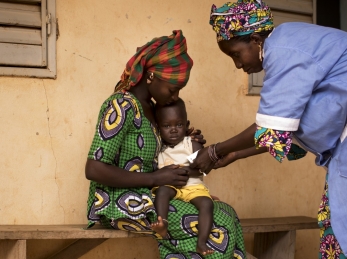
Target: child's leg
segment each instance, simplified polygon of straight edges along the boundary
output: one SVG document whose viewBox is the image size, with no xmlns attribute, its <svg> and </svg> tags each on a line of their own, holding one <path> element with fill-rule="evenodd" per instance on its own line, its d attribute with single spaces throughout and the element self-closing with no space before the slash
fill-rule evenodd
<svg viewBox="0 0 347 259">
<path fill-rule="evenodd" d="M 151 228 L 157 233 L 164 238 L 167 236 L 167 230 L 168 224 L 167 220 L 168 216 L 169 204 L 170 200 L 174 198 L 176 194 L 176 191 L 172 188 L 165 186 L 161 186 L 156 190 L 154 203 L 157 213 L 158 217 L 158 221 L 151 224 Z"/>
<path fill-rule="evenodd" d="M 203 196 L 201 197 L 197 197 L 191 200 L 190 202 L 199 210 L 198 223 L 198 237 L 197 252 L 203 255 L 210 254 L 214 252 L 215 251 L 208 247 L 206 243 L 211 232 L 213 220 L 213 211 L 214 207 L 212 199 L 211 199 L 207 197 Z"/>
</svg>

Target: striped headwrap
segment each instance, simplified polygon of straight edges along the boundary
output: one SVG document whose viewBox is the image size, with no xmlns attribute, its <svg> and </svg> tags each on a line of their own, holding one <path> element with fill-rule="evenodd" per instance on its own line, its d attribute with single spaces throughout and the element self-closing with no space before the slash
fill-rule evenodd
<svg viewBox="0 0 347 259">
<path fill-rule="evenodd" d="M 250 34 L 254 32 L 260 32 L 274 29 L 273 18 L 270 8 L 261 0 L 238 0 L 236 3 L 228 2 L 218 9 L 215 5 L 212 5 L 210 19 L 210 26 L 211 24 L 213 29 L 217 34 L 217 42 L 224 40 L 228 40 L 236 36 L 240 36 Z"/>
<path fill-rule="evenodd" d="M 155 38 L 143 46 L 138 48 L 135 55 L 127 62 L 126 67 L 121 77 L 120 81 L 115 88 L 115 91 L 124 90 L 128 90 L 140 81 L 145 71 L 152 72 L 157 78 L 175 85 L 185 86 L 188 80 L 193 63 L 193 61 L 188 54 L 186 40 L 181 30 L 174 30 L 172 35 Z"/>
</svg>

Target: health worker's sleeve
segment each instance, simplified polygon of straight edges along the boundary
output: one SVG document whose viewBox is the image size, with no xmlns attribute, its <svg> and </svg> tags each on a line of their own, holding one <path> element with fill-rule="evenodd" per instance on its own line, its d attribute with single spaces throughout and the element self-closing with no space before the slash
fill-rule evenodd
<svg viewBox="0 0 347 259">
<path fill-rule="evenodd" d="M 256 117 L 256 124 L 261 127 L 285 131 L 297 131 L 301 117 L 314 89 L 324 77 L 326 73 L 318 63 L 308 54 L 297 49 L 278 47 L 271 47 L 265 53 L 263 66 L 265 71 L 265 75 L 263 85 L 261 92 L 261 97 L 258 111 Z"/>
<path fill-rule="evenodd" d="M 292 143 L 291 132 L 287 131 L 281 131 L 260 127 L 258 125 L 254 137 L 254 139 L 256 148 L 267 147 L 269 152 L 277 161 L 282 162 L 286 156 L 289 160 L 296 160 L 301 158 L 305 156 L 307 152 L 298 146 Z"/>
</svg>

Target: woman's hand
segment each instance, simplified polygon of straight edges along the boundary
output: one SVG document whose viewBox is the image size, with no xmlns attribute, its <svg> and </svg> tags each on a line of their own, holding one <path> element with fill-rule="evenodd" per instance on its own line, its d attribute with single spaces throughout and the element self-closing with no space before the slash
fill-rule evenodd
<svg viewBox="0 0 347 259">
<path fill-rule="evenodd" d="M 152 173 L 154 181 L 153 186 L 171 185 L 176 187 L 180 187 L 185 186 L 189 177 L 189 173 L 187 169 L 182 168 L 181 169 L 179 165 L 170 165 L 162 168 Z"/>
<path fill-rule="evenodd" d="M 199 151 L 197 156 L 193 162 L 190 166 L 192 168 L 199 168 L 202 173 L 208 174 L 214 167 L 214 163 L 210 158 L 208 152 L 208 147 L 207 147 L 200 150 Z"/>
<path fill-rule="evenodd" d="M 183 166 L 185 167 L 180 167 L 183 169 L 187 171 L 189 175 L 189 177 L 197 178 L 201 176 L 202 176 L 202 175 L 199 170 L 198 168 L 190 168 L 190 166 Z"/>
<path fill-rule="evenodd" d="M 223 157 L 219 160 L 215 164 L 213 169 L 216 169 L 224 167 L 236 161 L 237 159 L 236 152 L 232 152 L 227 155 Z"/>
<path fill-rule="evenodd" d="M 197 129 L 195 131 L 194 127 L 192 127 L 187 129 L 186 136 L 190 136 L 192 140 L 192 141 L 196 141 L 203 145 L 206 144 L 206 140 L 205 140 L 203 135 L 201 134 L 201 130 Z"/>
</svg>

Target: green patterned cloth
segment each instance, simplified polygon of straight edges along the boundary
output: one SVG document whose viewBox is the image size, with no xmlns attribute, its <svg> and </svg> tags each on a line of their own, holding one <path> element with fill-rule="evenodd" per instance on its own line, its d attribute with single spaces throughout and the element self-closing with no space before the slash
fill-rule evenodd
<svg viewBox="0 0 347 259">
<path fill-rule="evenodd" d="M 126 189 L 110 187 L 91 181 L 89 193 L 87 215 L 89 223 L 87 227 L 91 227 L 98 222 L 110 228 L 148 234 L 157 239 L 159 243 L 160 258 L 171 258 L 186 259 L 190 258 L 223 259 L 235 258 L 240 259 L 245 258 L 244 240 L 241 227 L 236 214 L 232 207 L 217 200 L 214 205 L 214 218 L 213 227 L 207 245 L 216 251 L 212 254 L 204 257 L 196 252 L 198 225 L 198 210 L 191 204 L 176 200 L 170 202 L 168 219 L 169 223 L 168 233 L 170 238 L 164 240 L 150 229 L 150 224 L 157 220 L 152 194 L 148 188 L 130 188 Z M 139 102 L 130 92 L 117 92 L 109 97 L 103 104 L 100 111 L 95 134 L 88 157 L 89 158 L 120 167 L 129 171 L 148 173 L 155 171 L 157 164 L 156 159 L 161 145 L 160 138 L 155 129 L 143 114 L 142 108 Z"/>
</svg>

